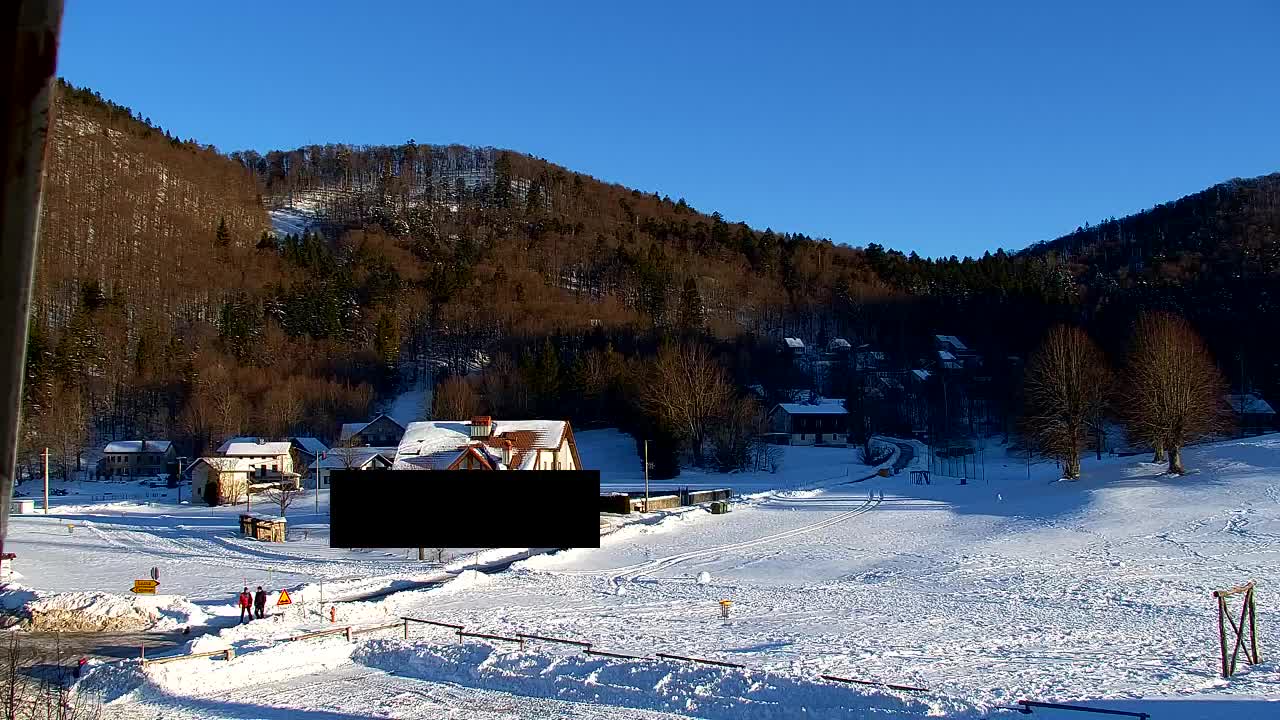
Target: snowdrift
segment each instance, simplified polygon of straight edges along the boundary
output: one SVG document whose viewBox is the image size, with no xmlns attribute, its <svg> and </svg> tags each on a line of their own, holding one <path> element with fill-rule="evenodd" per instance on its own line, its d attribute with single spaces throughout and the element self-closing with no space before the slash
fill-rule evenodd
<svg viewBox="0 0 1280 720">
<path fill-rule="evenodd" d="M 532 652 L 504 652 L 488 645 L 417 645 L 400 640 L 373 640 L 360 646 L 351 658 L 367 666 L 425 680 L 444 682 L 526 696 L 688 714 L 712 720 L 745 718 L 764 719 L 803 718 L 810 720 L 853 717 L 906 718 L 941 716 L 952 718 L 983 717 L 980 709 L 955 700 L 933 696 L 913 697 L 903 694 L 816 683 L 782 675 L 654 660 L 621 661 L 580 655 L 562 656 Z"/>
<path fill-rule="evenodd" d="M 21 618 L 29 629 L 35 631 L 80 632 L 152 630 L 163 631 L 176 629 L 195 624 L 204 624 L 208 619 L 204 611 L 181 596 L 163 595 L 130 597 L 95 591 L 47 594 L 10 584 L 0 596 L 0 604 L 9 612 Z"/>
</svg>

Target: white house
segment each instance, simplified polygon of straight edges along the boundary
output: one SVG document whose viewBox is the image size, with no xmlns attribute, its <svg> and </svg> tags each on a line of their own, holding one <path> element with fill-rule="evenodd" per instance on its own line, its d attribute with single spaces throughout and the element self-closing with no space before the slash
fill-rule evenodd
<svg viewBox="0 0 1280 720">
<path fill-rule="evenodd" d="M 847 441 L 848 415 L 842 400 L 832 399 L 825 399 L 815 404 L 795 403 L 783 403 L 776 406 L 769 412 L 769 419 L 773 432 L 787 435 L 790 445 L 845 445 Z"/>
<path fill-rule="evenodd" d="M 249 485 L 250 477 L 256 471 L 256 465 L 250 459 L 218 456 L 210 456 L 197 459 L 185 470 L 190 477 L 193 497 L 200 498 L 210 505 L 218 505 L 236 502 L 243 497 Z"/>
<path fill-rule="evenodd" d="M 466 421 L 427 421 L 410 423 L 400 443 L 393 469 L 432 470 L 577 470 L 582 468 L 570 422 L 559 420 L 495 420 L 485 415 Z"/>
<path fill-rule="evenodd" d="M 249 461 L 258 478 L 294 473 L 293 451 L 295 447 L 291 441 L 268 441 L 262 438 L 244 437 L 235 437 L 224 442 L 216 451 L 217 456 L 238 458 Z"/>
</svg>

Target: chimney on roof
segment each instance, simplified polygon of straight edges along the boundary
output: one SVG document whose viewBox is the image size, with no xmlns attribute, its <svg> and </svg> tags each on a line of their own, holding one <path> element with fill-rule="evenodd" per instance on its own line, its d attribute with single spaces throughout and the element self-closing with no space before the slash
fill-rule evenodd
<svg viewBox="0 0 1280 720">
<path fill-rule="evenodd" d="M 511 469 L 514 458 L 514 445 L 512 441 L 503 439 L 501 443 L 502 447 L 502 463 L 509 469 Z"/>
<path fill-rule="evenodd" d="M 490 416 L 474 416 L 469 423 L 469 438 L 476 439 L 487 438 L 492 436 L 493 424 Z"/>
</svg>

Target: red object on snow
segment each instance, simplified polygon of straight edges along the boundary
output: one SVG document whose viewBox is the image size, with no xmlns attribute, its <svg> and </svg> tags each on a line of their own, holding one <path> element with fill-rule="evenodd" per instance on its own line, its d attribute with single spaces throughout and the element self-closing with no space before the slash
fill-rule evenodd
<svg viewBox="0 0 1280 720">
<path fill-rule="evenodd" d="M 331 623 L 336 623 L 336 607 L 331 606 L 331 610 L 330 614 L 331 618 Z"/>
</svg>

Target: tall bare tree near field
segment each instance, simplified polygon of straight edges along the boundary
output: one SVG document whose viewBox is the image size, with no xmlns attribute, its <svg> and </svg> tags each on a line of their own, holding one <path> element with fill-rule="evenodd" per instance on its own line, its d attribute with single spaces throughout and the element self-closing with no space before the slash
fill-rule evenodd
<svg viewBox="0 0 1280 720">
<path fill-rule="evenodd" d="M 1132 344 L 1126 365 L 1123 416 L 1130 437 L 1152 444 L 1155 449 L 1154 461 L 1159 462 L 1167 451 L 1169 473 L 1184 474 L 1181 452 L 1184 445 L 1226 428 L 1228 421 L 1224 401 L 1227 385 L 1205 344 L 1189 323 L 1182 317 L 1166 312 L 1142 314 L 1135 323 Z"/>
<path fill-rule="evenodd" d="M 303 399 L 294 383 L 287 380 L 268 390 L 262 402 L 261 415 L 269 434 L 275 437 L 284 437 L 290 433 L 305 409 Z"/>
<path fill-rule="evenodd" d="M 678 345 L 669 345 L 661 349 L 651 365 L 641 388 L 641 403 L 663 423 L 687 439 L 690 443 L 695 464 L 702 466 L 704 449 L 713 420 L 720 416 L 732 396 L 732 388 L 725 371 L 712 357 L 704 346 L 689 341 Z"/>
<path fill-rule="evenodd" d="M 432 416 L 437 419 L 457 419 L 466 420 L 477 414 L 480 409 L 480 399 L 471 382 L 465 377 L 455 376 L 446 379 L 437 385 L 434 390 L 433 399 Z"/>
<path fill-rule="evenodd" d="M 1084 331 L 1076 327 L 1056 326 L 1050 332 L 1030 360 L 1025 377 L 1026 389 L 1026 411 L 1024 423 L 1029 438 L 1042 454 L 1056 459 L 1062 464 L 1064 478 L 1077 479 L 1080 475 L 1080 455 L 1085 449 L 1090 435 L 1097 430 L 1105 414 L 1107 396 L 1113 380 L 1104 355 Z"/>
<path fill-rule="evenodd" d="M 73 480 L 73 472 L 79 470 L 79 458 L 89 437 L 90 419 L 90 412 L 80 389 L 73 386 L 59 386 L 55 391 L 54 400 L 50 408 L 40 420 L 43 427 L 43 435 L 50 444 L 63 481 Z"/>
<path fill-rule="evenodd" d="M 264 492 L 264 496 L 270 503 L 278 508 L 280 518 L 285 516 L 287 511 L 301 495 L 302 491 L 300 486 L 295 480 L 283 478 L 273 487 Z"/>
</svg>

